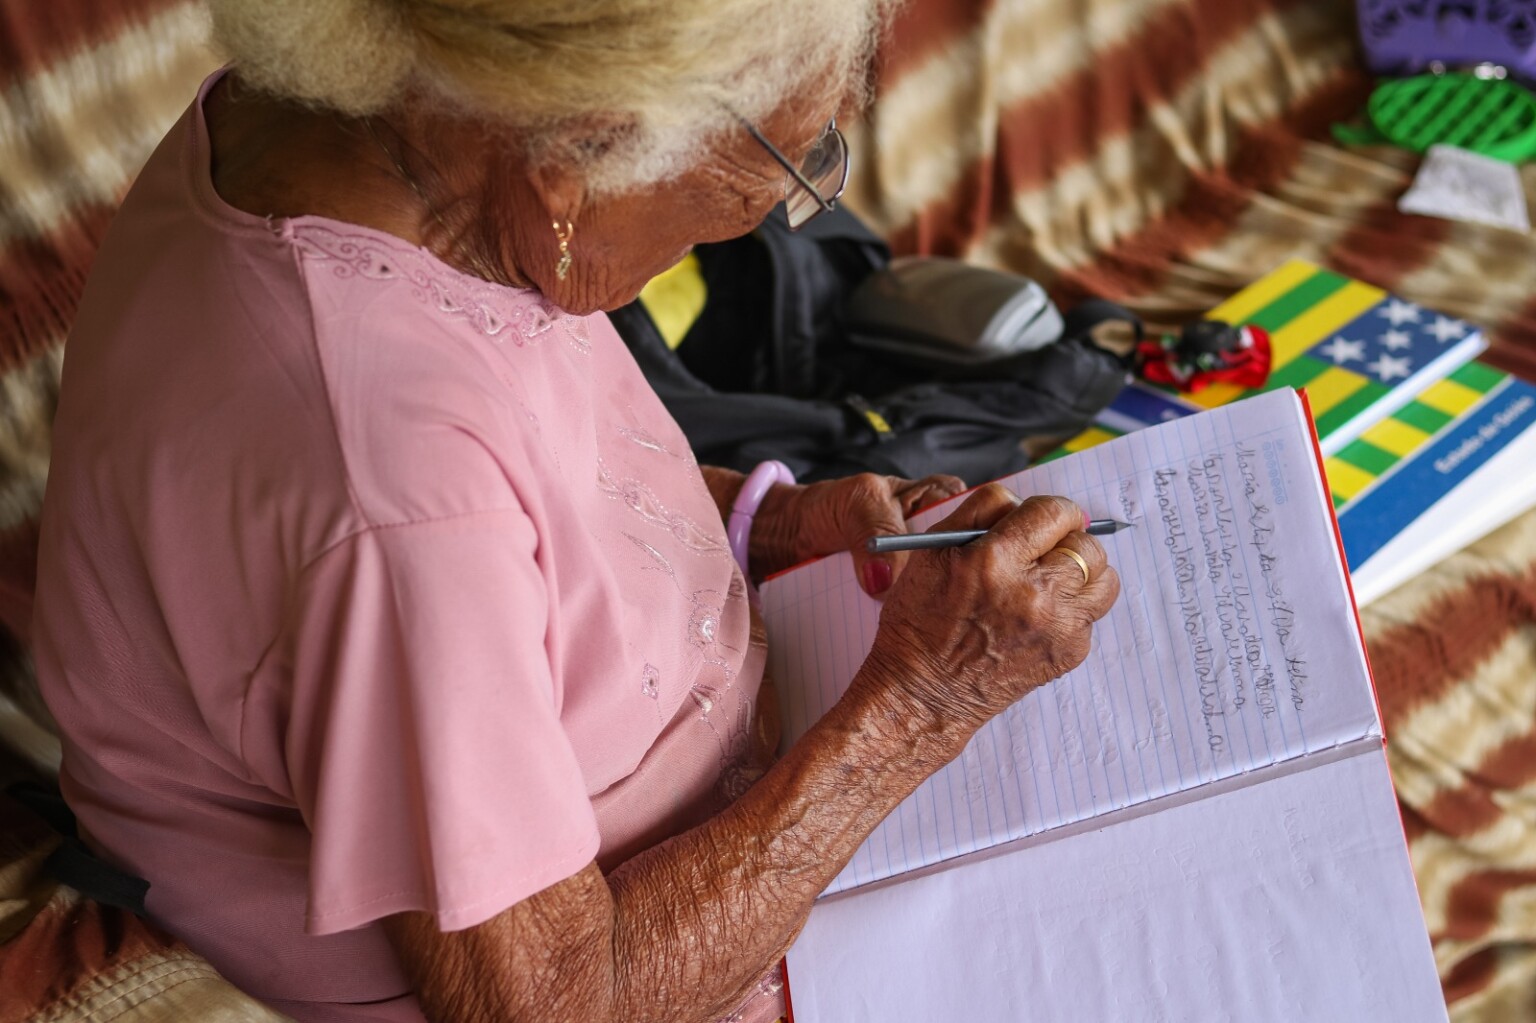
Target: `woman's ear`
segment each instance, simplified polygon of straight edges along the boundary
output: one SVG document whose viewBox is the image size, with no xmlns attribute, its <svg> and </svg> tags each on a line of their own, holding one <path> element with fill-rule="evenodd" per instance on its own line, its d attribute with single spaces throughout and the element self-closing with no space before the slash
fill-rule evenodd
<svg viewBox="0 0 1536 1023">
<path fill-rule="evenodd" d="M 601 164 L 634 135 L 636 126 L 631 118 L 621 115 L 601 115 L 584 118 L 569 123 L 547 140 L 530 164 L 531 185 L 553 220 L 577 223 L 581 211 L 591 192 L 590 181 L 594 171 L 601 174 Z"/>
<path fill-rule="evenodd" d="M 586 182 L 579 170 L 566 161 L 541 161 L 528 170 L 530 187 L 553 224 L 578 223 L 588 197 Z"/>
</svg>

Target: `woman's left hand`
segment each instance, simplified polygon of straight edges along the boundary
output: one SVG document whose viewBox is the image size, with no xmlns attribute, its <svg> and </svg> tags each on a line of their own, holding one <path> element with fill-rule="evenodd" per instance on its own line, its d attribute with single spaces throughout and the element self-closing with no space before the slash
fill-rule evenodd
<svg viewBox="0 0 1536 1023">
<path fill-rule="evenodd" d="M 877 598 L 887 591 L 905 564 L 907 553 L 870 555 L 864 547 L 870 536 L 907 534 L 906 519 L 920 509 L 960 493 L 966 485 L 954 476 L 936 475 L 915 481 L 866 473 L 807 485 L 775 485 L 766 495 L 756 515 L 749 540 L 749 559 L 754 575 L 760 578 L 808 559 L 848 549 L 852 554 L 858 578 L 865 591 Z"/>
</svg>

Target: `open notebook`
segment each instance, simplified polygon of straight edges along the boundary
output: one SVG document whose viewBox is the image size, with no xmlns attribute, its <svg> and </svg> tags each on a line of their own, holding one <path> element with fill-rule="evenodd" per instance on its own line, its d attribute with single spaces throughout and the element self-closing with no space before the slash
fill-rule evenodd
<svg viewBox="0 0 1536 1023">
<path fill-rule="evenodd" d="M 787 959 L 795 1023 L 868 1020 L 1349 1019 L 1440 1020 L 1446 1018 L 1388 777 L 1376 705 L 1311 426 L 1302 401 L 1288 389 L 1142 431 L 1008 478 L 1015 492 L 1069 494 L 1094 517 L 1118 517 L 1136 525 L 1103 541 L 1123 581 L 1122 597 L 1098 627 L 1085 664 L 1009 708 L 880 825 L 828 889 Z M 764 585 L 771 671 L 780 688 L 787 742 L 796 739 L 839 697 L 873 641 L 881 606 L 858 590 L 846 555 L 803 566 Z M 947 513 L 943 505 L 913 522 L 921 530 Z"/>
</svg>

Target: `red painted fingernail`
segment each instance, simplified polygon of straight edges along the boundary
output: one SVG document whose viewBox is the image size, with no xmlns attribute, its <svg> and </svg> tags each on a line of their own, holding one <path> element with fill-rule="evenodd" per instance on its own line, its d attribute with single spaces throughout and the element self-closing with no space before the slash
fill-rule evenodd
<svg viewBox="0 0 1536 1023">
<path fill-rule="evenodd" d="M 866 591 L 872 596 L 876 596 L 886 591 L 891 585 L 893 581 L 893 574 L 891 566 L 887 562 L 876 560 L 867 561 L 863 570 L 863 580 Z"/>
<path fill-rule="evenodd" d="M 1086 531 L 1091 524 L 1091 519 L 1088 513 L 1084 510 L 1083 515 L 1083 530 Z"/>
</svg>

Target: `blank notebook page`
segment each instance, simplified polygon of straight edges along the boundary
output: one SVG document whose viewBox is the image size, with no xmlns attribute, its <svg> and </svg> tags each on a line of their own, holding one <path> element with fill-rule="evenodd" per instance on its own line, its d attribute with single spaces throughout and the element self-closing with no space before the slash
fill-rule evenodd
<svg viewBox="0 0 1536 1023">
<path fill-rule="evenodd" d="M 1002 481 L 1017 493 L 1070 495 L 1093 517 L 1123 518 L 1135 527 L 1101 539 L 1122 580 L 1122 596 L 1094 633 L 1092 651 L 1080 668 L 1033 692 L 982 728 L 957 759 L 929 779 L 873 832 L 827 892 L 846 890 L 995 845 L 1380 733 L 1375 703 L 1306 413 L 1295 393 L 1286 389 L 1143 431 L 1037 467 Z M 769 632 L 770 670 L 780 689 L 786 744 L 804 734 L 844 691 L 875 639 L 881 604 L 861 593 L 846 553 L 804 566 L 764 584 L 763 605 Z M 946 504 L 914 519 L 913 530 L 929 528 L 952 508 Z"/>
<path fill-rule="evenodd" d="M 1236 1021 L 1243 1023 L 1446 1023 L 1446 1010 L 1419 904 L 1382 745 L 1357 743 L 1351 756 L 1315 756 L 1303 770 L 1288 765 L 1267 770 L 1264 784 L 1219 783 L 1185 799 L 1165 799 L 1154 812 L 1129 811 L 967 860 L 959 869 L 940 869 L 818 903 L 787 958 L 795 1023 L 883 1023 L 900 1020 L 993 1023 Z"/>
</svg>

